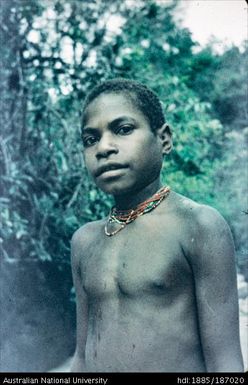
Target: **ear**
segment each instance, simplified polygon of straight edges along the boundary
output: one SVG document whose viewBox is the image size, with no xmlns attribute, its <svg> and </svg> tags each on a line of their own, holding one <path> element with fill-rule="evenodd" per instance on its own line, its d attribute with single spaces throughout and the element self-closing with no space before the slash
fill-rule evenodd
<svg viewBox="0 0 248 385">
<path fill-rule="evenodd" d="M 166 155 L 170 153 L 172 149 L 173 144 L 172 139 L 172 133 L 170 127 L 166 122 L 164 125 L 157 130 L 158 135 L 162 143 L 163 151 L 163 155 Z"/>
</svg>

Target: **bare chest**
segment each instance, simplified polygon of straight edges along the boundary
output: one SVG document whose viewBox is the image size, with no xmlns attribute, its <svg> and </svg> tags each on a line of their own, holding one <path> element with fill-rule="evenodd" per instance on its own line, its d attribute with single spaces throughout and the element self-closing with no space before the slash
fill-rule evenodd
<svg viewBox="0 0 248 385">
<path fill-rule="evenodd" d="M 176 226 L 167 226 L 163 227 L 156 226 L 151 222 L 139 220 L 129 225 L 119 233 L 112 237 L 107 237 L 102 228 L 102 233 L 98 236 L 96 242 L 91 246 L 83 267 L 83 284 L 88 296 L 101 298 L 105 297 L 125 295 L 132 297 L 148 294 L 153 295 L 159 295 L 169 291 L 174 293 L 179 292 L 188 284 L 191 284 L 191 270 L 185 257 L 180 242 L 180 235 L 176 230 Z"/>
</svg>

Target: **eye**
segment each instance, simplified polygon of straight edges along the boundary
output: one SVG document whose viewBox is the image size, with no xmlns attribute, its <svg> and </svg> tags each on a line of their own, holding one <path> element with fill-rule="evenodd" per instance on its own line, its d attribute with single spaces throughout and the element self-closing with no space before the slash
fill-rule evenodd
<svg viewBox="0 0 248 385">
<path fill-rule="evenodd" d="M 127 135 L 132 133 L 134 129 L 135 128 L 131 125 L 122 125 L 122 126 L 118 128 L 117 133 L 123 135 Z"/>
<path fill-rule="evenodd" d="M 82 138 L 84 147 L 86 147 L 86 148 L 94 145 L 97 141 L 97 137 L 92 135 L 91 136 L 87 136 Z"/>
</svg>

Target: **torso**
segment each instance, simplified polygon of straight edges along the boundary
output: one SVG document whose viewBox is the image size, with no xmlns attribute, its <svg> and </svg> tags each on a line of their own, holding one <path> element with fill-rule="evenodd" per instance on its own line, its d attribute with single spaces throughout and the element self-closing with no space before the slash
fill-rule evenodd
<svg viewBox="0 0 248 385">
<path fill-rule="evenodd" d="M 185 251 L 194 240 L 187 225 L 190 221 L 190 202 L 171 192 L 171 196 L 153 211 L 140 217 L 113 237 L 107 237 L 104 233 L 104 222 L 98 222 L 94 227 L 94 235 L 83 253 L 80 266 L 82 273 L 82 284 L 87 295 L 89 303 L 89 316 L 86 349 L 86 363 L 88 371 L 97 372 L 137 372 L 141 371 L 160 372 L 195 372 L 205 371 L 199 334 L 194 289 L 194 281 L 190 264 Z"/>
</svg>

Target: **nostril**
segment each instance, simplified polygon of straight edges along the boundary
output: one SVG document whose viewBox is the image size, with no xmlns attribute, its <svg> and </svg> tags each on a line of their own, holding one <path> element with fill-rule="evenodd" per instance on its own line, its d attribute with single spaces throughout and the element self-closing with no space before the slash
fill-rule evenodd
<svg viewBox="0 0 248 385">
<path fill-rule="evenodd" d="M 98 143 L 96 157 L 98 158 L 105 157 L 109 156 L 109 155 L 114 153 L 118 153 L 118 150 L 116 144 L 112 142 L 104 140 L 103 140 Z"/>
<path fill-rule="evenodd" d="M 106 158 L 112 154 L 117 154 L 118 152 L 118 150 L 113 148 L 111 149 L 107 149 L 103 150 L 103 149 L 97 151 L 96 156 L 98 159 L 102 158 Z"/>
</svg>

